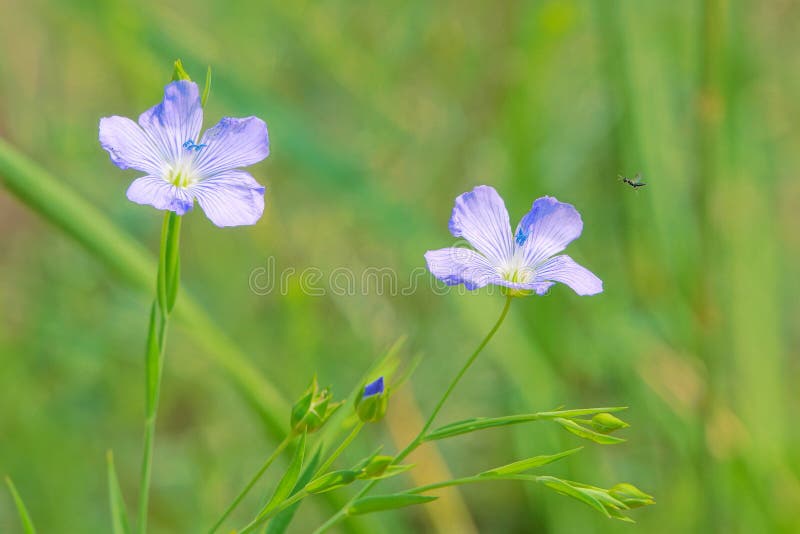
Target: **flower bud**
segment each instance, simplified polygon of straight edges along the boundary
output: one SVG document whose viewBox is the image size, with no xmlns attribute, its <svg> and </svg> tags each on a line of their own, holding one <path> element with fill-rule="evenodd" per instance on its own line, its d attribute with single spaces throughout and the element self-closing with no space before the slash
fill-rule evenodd
<svg viewBox="0 0 800 534">
<path fill-rule="evenodd" d="M 382 419 L 386 413 L 388 402 L 388 392 L 384 386 L 384 379 L 382 375 L 376 380 L 364 386 L 362 393 L 359 397 L 356 403 L 356 411 L 361 422 L 376 422 Z"/>
<path fill-rule="evenodd" d="M 370 459 L 366 466 L 365 465 L 358 477 L 367 479 L 371 478 L 380 477 L 392 463 L 395 457 L 382 455 L 377 455 Z"/>
<path fill-rule="evenodd" d="M 341 406 L 342 402 L 335 403 L 331 403 L 331 396 L 328 388 L 320 390 L 315 376 L 311 384 L 304 394 L 295 404 L 292 409 L 290 424 L 293 432 L 299 434 L 304 432 L 308 433 L 312 433 L 320 429 L 335 411 Z"/>
<path fill-rule="evenodd" d="M 630 508 L 634 508 L 642 506 L 654 504 L 655 502 L 653 497 L 643 492 L 631 484 L 627 483 L 619 483 L 608 490 L 608 494 L 620 501 Z"/>
<path fill-rule="evenodd" d="M 595 431 L 606 434 L 630 426 L 629 424 L 608 413 L 599 413 L 592 417 L 590 424 Z"/>
</svg>

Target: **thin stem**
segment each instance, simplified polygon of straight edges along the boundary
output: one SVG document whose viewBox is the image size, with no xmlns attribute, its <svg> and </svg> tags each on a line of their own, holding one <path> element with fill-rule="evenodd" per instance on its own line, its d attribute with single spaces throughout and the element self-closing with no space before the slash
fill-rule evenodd
<svg viewBox="0 0 800 534">
<path fill-rule="evenodd" d="M 445 403 L 454 389 L 482 351 L 493 337 L 505 319 L 509 311 L 511 303 L 514 297 L 508 296 L 500 316 L 492 328 L 461 369 L 449 386 L 431 414 L 417 437 L 415 441 L 419 440 L 427 431 L 433 423 L 436 417 L 443 407 Z M 397 460 L 401 461 L 404 457 Z"/>
<path fill-rule="evenodd" d="M 365 422 L 359 421 L 354 427 L 350 433 L 316 472 L 312 479 L 325 473 L 338 457 L 355 438 L 363 427 Z"/>
<path fill-rule="evenodd" d="M 139 518 L 138 529 L 140 534 L 145 534 L 147 529 L 148 505 L 157 414 L 163 370 L 168 321 L 171 308 L 170 295 L 176 296 L 179 282 L 178 265 L 178 252 L 180 228 L 180 217 L 169 211 L 165 214 L 162 229 L 158 268 L 156 297 L 152 312 L 146 357 L 146 405 L 144 444 L 140 481 Z"/>
<path fill-rule="evenodd" d="M 227 508 L 219 519 L 209 531 L 209 534 L 213 534 L 222 524 L 258 481 L 264 473 L 289 444 L 294 436 L 289 433 L 281 442 L 277 447 L 270 455 L 258 471 L 234 500 Z"/>
<path fill-rule="evenodd" d="M 391 465 L 395 465 L 403 460 L 421 444 L 425 434 L 433 423 L 436 417 L 455 388 L 470 367 L 498 330 L 508 314 L 513 296 L 508 296 L 503 309 L 496 323 L 471 355 L 450 384 L 417 436 L 396 456 Z M 358 499 L 367 494 L 381 479 L 376 479 L 368 483 L 327 521 L 316 530 L 313 534 L 321 534 L 346 517 L 348 508 Z"/>
<path fill-rule="evenodd" d="M 163 366 L 163 353 L 164 341 L 166 336 L 167 322 L 166 318 L 162 316 L 160 321 L 158 337 L 160 341 L 160 345 L 156 376 L 156 390 L 152 402 L 151 413 L 146 414 L 145 424 L 144 447 L 140 479 L 139 522 L 139 532 L 142 534 L 146 533 L 149 493 L 149 489 L 151 477 L 156 421 L 158 399 L 160 392 L 160 385 Z"/>
<path fill-rule="evenodd" d="M 483 482 L 501 480 L 534 481 L 539 481 L 540 477 L 532 475 L 517 474 L 515 475 L 504 475 L 499 477 L 491 476 L 482 476 L 478 475 L 449 480 L 417 487 L 406 491 L 405 493 L 412 493 L 414 494 L 423 493 L 437 489 L 454 486 Z"/>
</svg>

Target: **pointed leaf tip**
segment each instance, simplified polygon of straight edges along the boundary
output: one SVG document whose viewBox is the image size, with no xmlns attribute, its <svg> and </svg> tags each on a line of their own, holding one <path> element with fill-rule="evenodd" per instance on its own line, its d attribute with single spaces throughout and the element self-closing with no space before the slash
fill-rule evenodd
<svg viewBox="0 0 800 534">
<path fill-rule="evenodd" d="M 190 77 L 183 67 L 181 59 L 176 59 L 174 63 L 174 67 L 172 77 L 172 81 L 177 81 L 182 80 L 191 81 Z"/>
</svg>

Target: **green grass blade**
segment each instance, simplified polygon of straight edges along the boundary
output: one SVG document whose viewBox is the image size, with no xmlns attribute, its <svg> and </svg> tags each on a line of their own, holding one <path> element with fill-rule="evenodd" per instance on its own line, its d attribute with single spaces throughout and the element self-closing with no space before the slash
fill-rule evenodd
<svg viewBox="0 0 800 534">
<path fill-rule="evenodd" d="M 10 477 L 6 477 L 6 481 L 13 498 L 22 523 L 25 534 L 35 534 L 36 530 L 25 505 Z"/>
<path fill-rule="evenodd" d="M 113 534 L 129 534 L 130 530 L 128 518 L 123 496 L 115 468 L 112 450 L 107 452 L 107 462 L 109 493 L 110 507 L 113 529 Z"/>
<path fill-rule="evenodd" d="M 347 515 L 360 515 L 390 510 L 416 505 L 428 503 L 439 498 L 435 496 L 428 496 L 406 493 L 366 497 L 357 500 L 347 509 Z"/>
<path fill-rule="evenodd" d="M 8 190 L 34 211 L 81 244 L 96 258 L 118 274 L 125 281 L 149 296 L 155 292 L 156 261 L 153 256 L 139 243 L 117 227 L 110 219 L 72 190 L 0 138 L 0 180 Z M 280 438 L 285 434 L 285 419 L 290 406 L 272 382 L 271 384 L 185 291 L 175 312 L 187 333 L 211 360 L 225 372 L 238 392 L 256 411 L 273 437 Z"/>
<path fill-rule="evenodd" d="M 208 66 L 205 81 L 204 88 L 202 93 L 201 102 L 201 106 L 205 107 L 208 97 L 210 93 L 212 80 L 212 75 L 211 66 Z"/>
</svg>

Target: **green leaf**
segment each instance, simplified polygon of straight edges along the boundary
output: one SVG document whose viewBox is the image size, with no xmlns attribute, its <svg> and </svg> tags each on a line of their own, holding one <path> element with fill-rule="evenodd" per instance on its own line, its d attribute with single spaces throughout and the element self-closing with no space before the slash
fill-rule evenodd
<svg viewBox="0 0 800 534">
<path fill-rule="evenodd" d="M 211 67 L 208 65 L 205 81 L 204 87 L 201 98 L 201 106 L 205 107 L 211 88 L 212 74 Z"/>
<path fill-rule="evenodd" d="M 36 530 L 25 505 L 10 477 L 6 477 L 6 483 L 11 493 L 15 503 L 25 534 L 35 534 Z"/>
<path fill-rule="evenodd" d="M 307 436 L 304 432 L 300 438 L 291 461 L 286 471 L 279 482 L 271 498 L 259 515 L 260 518 L 282 503 L 285 499 L 289 497 L 299 478 L 302 467 Z"/>
<path fill-rule="evenodd" d="M 181 60 L 177 59 L 174 63 L 174 68 L 172 76 L 172 81 L 184 80 L 191 81 L 191 79 L 184 69 Z"/>
<path fill-rule="evenodd" d="M 612 517 L 606 509 L 597 499 L 580 491 L 565 481 L 554 477 L 543 476 L 538 479 L 548 487 L 563 495 L 571 497 L 586 504 L 600 513 L 607 517 Z"/>
<path fill-rule="evenodd" d="M 624 439 L 596 432 L 592 430 L 582 426 L 574 421 L 561 418 L 557 418 L 554 420 L 567 430 L 575 435 L 585 439 L 588 439 L 600 444 L 617 444 L 625 441 Z"/>
<path fill-rule="evenodd" d="M 584 448 L 582 447 L 576 448 L 551 455 L 541 455 L 518 461 L 507 465 L 483 472 L 478 476 L 498 476 L 516 474 L 557 461 L 558 460 L 576 453 Z"/>
<path fill-rule="evenodd" d="M 435 500 L 439 497 L 404 493 L 367 497 L 356 500 L 347 510 L 347 515 L 360 515 L 406 507 L 430 502 Z"/>
<path fill-rule="evenodd" d="M 328 492 L 350 484 L 356 479 L 358 472 L 350 470 L 341 470 L 325 474 L 312 481 L 305 486 L 305 491 L 311 494 L 318 494 Z"/>
<path fill-rule="evenodd" d="M 109 495 L 111 516 L 113 528 L 113 534 L 128 534 L 130 530 L 125 503 L 118 479 L 114 464 L 113 453 L 109 450 L 107 453 L 107 463 L 108 477 Z"/>
<path fill-rule="evenodd" d="M 266 534 L 283 534 L 288 527 L 301 503 L 297 502 L 278 513 L 268 524 L 266 530 Z M 291 495 L 293 495 L 310 481 L 320 464 L 322 453 L 322 447 L 317 447 L 316 451 L 311 460 L 307 462 L 299 479 L 293 490 Z"/>
</svg>

